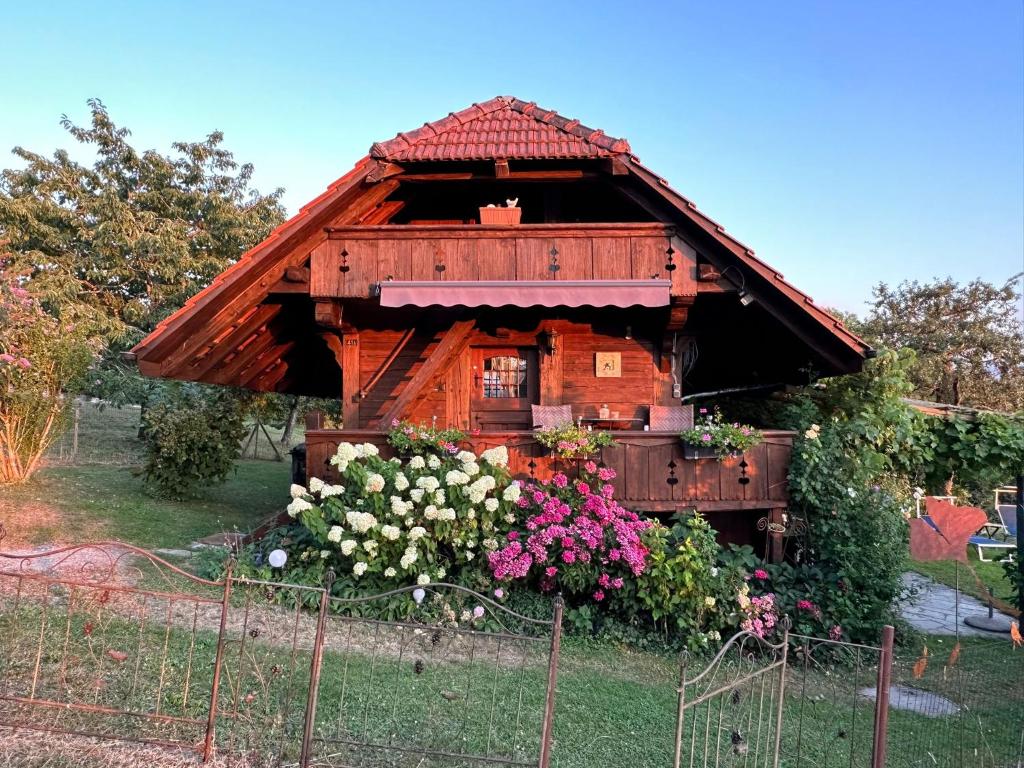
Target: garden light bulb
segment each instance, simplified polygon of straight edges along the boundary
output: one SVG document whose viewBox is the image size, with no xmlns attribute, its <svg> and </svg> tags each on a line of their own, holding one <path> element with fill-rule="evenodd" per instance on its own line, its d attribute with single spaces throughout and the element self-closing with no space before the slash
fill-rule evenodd
<svg viewBox="0 0 1024 768">
<path fill-rule="evenodd" d="M 421 604 L 425 597 L 425 590 L 421 588 L 417 588 L 412 592 L 413 598 L 417 605 Z"/>
<path fill-rule="evenodd" d="M 275 549 L 268 555 L 268 561 L 272 568 L 280 568 L 284 566 L 288 557 L 286 552 L 281 549 Z"/>
</svg>

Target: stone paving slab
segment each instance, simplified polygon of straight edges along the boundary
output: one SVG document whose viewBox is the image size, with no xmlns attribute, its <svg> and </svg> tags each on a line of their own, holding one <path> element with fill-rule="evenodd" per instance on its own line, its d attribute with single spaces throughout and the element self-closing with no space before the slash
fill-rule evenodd
<svg viewBox="0 0 1024 768">
<path fill-rule="evenodd" d="M 972 628 L 962 623 L 965 617 L 975 615 L 987 615 L 988 606 L 971 596 L 959 592 L 959 605 L 957 605 L 957 591 L 916 572 L 905 572 L 902 578 L 906 593 L 900 600 L 900 613 L 909 624 L 920 631 L 928 634 L 945 635 L 956 635 L 958 626 L 960 636 L 1006 637 L 1005 635 Z M 1003 615 L 997 610 L 995 615 Z"/>
</svg>

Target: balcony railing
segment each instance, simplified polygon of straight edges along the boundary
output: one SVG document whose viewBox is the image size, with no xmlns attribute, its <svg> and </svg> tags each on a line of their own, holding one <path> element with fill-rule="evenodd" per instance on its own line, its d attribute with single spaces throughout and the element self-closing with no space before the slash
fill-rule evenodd
<svg viewBox="0 0 1024 768">
<path fill-rule="evenodd" d="M 743 455 L 721 459 L 685 459 L 679 437 L 673 433 L 621 431 L 611 433 L 617 444 L 604 448 L 594 459 L 616 470 L 616 497 L 624 506 L 638 511 L 667 512 L 688 508 L 709 512 L 749 510 L 781 510 L 788 504 L 787 476 L 794 432 L 765 431 L 763 442 Z M 507 445 L 510 455 L 510 470 L 516 478 L 545 480 L 558 470 L 576 472 L 576 463 L 551 456 L 546 448 L 537 443 L 532 432 L 489 432 L 469 437 L 464 447 L 477 453 L 498 445 Z M 329 461 L 340 442 L 369 442 L 378 446 L 386 458 L 394 454 L 382 432 L 367 430 L 313 430 L 306 433 L 308 476 L 334 481 L 337 477 Z"/>
<path fill-rule="evenodd" d="M 330 227 L 327 238 L 311 255 L 310 294 L 315 298 L 365 298 L 373 295 L 376 284 L 390 280 L 405 281 L 640 280 L 656 278 L 671 280 L 673 296 L 696 295 L 696 256 L 692 248 L 675 236 L 675 229 L 664 224 L 544 224 L 513 226 L 453 225 L 399 225 Z"/>
</svg>

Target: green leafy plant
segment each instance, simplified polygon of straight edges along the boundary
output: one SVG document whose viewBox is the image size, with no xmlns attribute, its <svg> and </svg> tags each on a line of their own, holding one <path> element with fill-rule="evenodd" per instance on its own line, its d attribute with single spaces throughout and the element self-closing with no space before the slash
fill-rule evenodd
<svg viewBox="0 0 1024 768">
<path fill-rule="evenodd" d="M 717 407 L 709 412 L 707 408 L 700 408 L 700 417 L 692 428 L 681 433 L 680 437 L 682 441 L 697 447 L 713 449 L 719 457 L 723 458 L 729 455 L 745 451 L 757 445 L 763 438 L 759 431 L 748 425 L 726 421 Z"/>
<path fill-rule="evenodd" d="M 622 610 L 626 613 L 641 612 L 649 617 L 652 624 L 666 636 L 679 636 L 692 651 L 712 647 L 723 638 L 721 632 L 730 626 L 731 597 L 735 595 L 738 579 L 734 578 L 737 571 L 718 563 L 719 548 L 715 540 L 715 532 L 704 517 L 695 512 L 683 512 L 674 516 L 671 528 L 657 522 L 645 532 L 644 541 L 650 552 L 648 569 L 637 577 L 635 590 L 626 591 L 619 596 Z"/>
<path fill-rule="evenodd" d="M 466 439 L 466 434 L 457 428 L 440 429 L 435 426 L 415 425 L 408 421 L 400 421 L 395 419 L 387 436 L 387 441 L 400 455 L 427 454 L 454 454 L 458 452 L 460 443 Z"/>
<path fill-rule="evenodd" d="M 1019 550 L 1004 557 L 1001 563 L 1007 579 L 1010 583 L 1013 594 L 1015 606 L 1024 607 L 1024 574 L 1022 574 L 1018 561 L 1020 555 Z"/>
<path fill-rule="evenodd" d="M 147 485 L 159 496 L 178 499 L 189 496 L 199 485 L 225 481 L 239 454 L 240 442 L 245 433 L 243 401 L 231 390 L 206 389 L 195 384 L 170 388 L 163 400 L 145 411 L 143 437 L 146 451 L 144 474 Z"/>
<path fill-rule="evenodd" d="M 589 456 L 597 452 L 600 448 L 613 445 L 615 441 L 608 432 L 597 430 L 590 430 L 570 422 L 565 424 L 536 430 L 535 435 L 538 442 L 564 458 L 577 458 Z"/>
<path fill-rule="evenodd" d="M 798 439 L 794 447 L 789 476 L 791 511 L 807 520 L 809 531 L 805 550 L 801 552 L 802 562 L 819 570 L 799 570 L 792 576 L 798 583 L 801 577 L 810 585 L 819 581 L 817 571 L 842 584 L 842 601 L 834 591 L 829 592 L 829 602 L 824 602 L 824 596 L 806 597 L 843 629 L 844 635 L 856 640 L 875 640 L 882 625 L 892 620 L 892 604 L 901 589 L 901 577 L 907 557 L 907 518 L 912 512 L 911 490 L 905 479 L 897 475 L 873 470 L 875 463 L 869 449 L 860 444 L 847 424 L 832 422 Z M 788 610 L 790 601 L 782 600 Z"/>
</svg>

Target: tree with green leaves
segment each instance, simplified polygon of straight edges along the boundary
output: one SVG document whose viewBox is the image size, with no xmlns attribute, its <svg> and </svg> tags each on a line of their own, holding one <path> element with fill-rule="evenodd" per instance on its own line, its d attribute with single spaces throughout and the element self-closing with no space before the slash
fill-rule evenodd
<svg viewBox="0 0 1024 768">
<path fill-rule="evenodd" d="M 184 446 L 197 457 L 210 455 L 218 446 L 224 450 L 209 467 L 197 458 L 185 485 L 202 478 L 217 479 L 224 476 L 224 456 L 237 457 L 237 438 L 196 431 L 194 414 L 174 414 L 176 406 L 198 411 L 196 398 L 226 408 L 225 399 L 236 398 L 232 392 L 197 394 L 185 402 L 161 382 L 139 376 L 134 367 L 121 364 L 119 353 L 134 344 L 266 235 L 284 218 L 279 189 L 265 195 L 252 187 L 253 166 L 239 163 L 223 145 L 223 134 L 213 131 L 202 141 L 173 143 L 169 153 L 135 148 L 129 130 L 116 124 L 101 101 L 89 100 L 91 120 L 82 126 L 65 116 L 61 122 L 72 138 L 93 154 L 91 163 L 78 162 L 62 149 L 48 156 L 18 146 L 13 151 L 21 166 L 0 172 L 0 239 L 5 251 L 0 275 L 39 308 L 38 324 L 54 339 L 88 339 L 99 358 L 87 377 L 81 375 L 79 354 L 74 371 L 18 351 L 16 361 L 28 360 L 33 368 L 6 367 L 7 376 L 21 385 L 19 423 L 47 425 L 22 465 L 35 467 L 70 398 L 82 390 L 117 403 L 167 402 L 144 424 L 160 423 L 161 460 L 149 468 L 151 477 L 161 475 L 156 466 L 171 466 L 167 445 Z M 30 398 L 33 385 L 39 398 L 54 401 L 50 412 Z M 35 386 L 46 364 L 51 378 Z M 26 340 L 16 339 L 5 345 L 27 348 Z M 242 413 L 241 400 L 227 411 Z M 205 453 L 199 448 L 205 437 L 211 446 Z"/>
<path fill-rule="evenodd" d="M 73 317 L 106 344 L 105 363 L 92 379 L 96 393 L 114 400 L 144 402 L 152 386 L 117 363 L 117 353 L 134 344 L 247 250 L 262 240 L 283 218 L 279 189 L 265 196 L 252 187 L 252 165 L 238 163 L 223 145 L 223 134 L 214 131 L 200 142 L 174 142 L 171 153 L 137 149 L 130 142 L 130 130 L 116 125 L 100 100 L 90 100 L 91 121 L 82 127 L 65 116 L 61 123 L 76 141 L 95 152 L 92 164 L 78 163 L 63 149 L 48 156 L 17 146 L 13 151 L 23 166 L 0 172 L 0 238 L 11 252 L 9 269 L 25 276 L 23 284 L 61 322 Z"/>
<path fill-rule="evenodd" d="M 916 360 L 909 370 L 914 396 L 932 401 L 1012 412 L 1024 410 L 1024 325 L 1021 318 L 1021 295 L 1017 288 L 1021 275 L 1016 275 L 1000 286 L 978 279 L 962 285 L 948 278 L 925 283 L 905 282 L 894 288 L 880 283 L 874 290 L 874 300 L 868 315 L 858 329 L 872 343 L 891 348 L 912 348 L 916 353 Z"/>
</svg>

